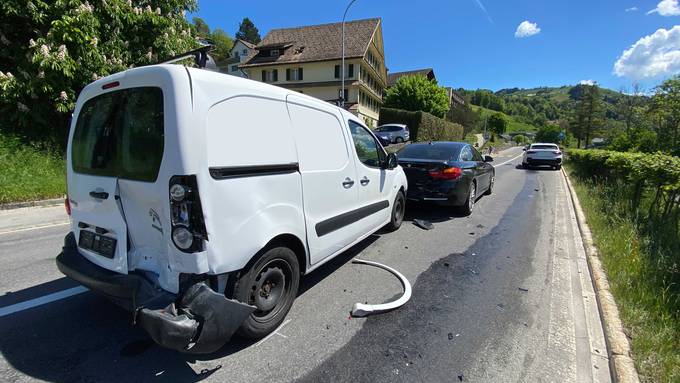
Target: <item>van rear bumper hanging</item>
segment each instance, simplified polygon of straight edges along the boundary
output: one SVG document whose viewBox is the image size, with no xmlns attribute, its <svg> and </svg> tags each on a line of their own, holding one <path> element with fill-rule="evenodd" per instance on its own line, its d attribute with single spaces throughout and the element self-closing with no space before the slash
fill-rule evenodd
<svg viewBox="0 0 680 383">
<path fill-rule="evenodd" d="M 107 297 L 124 308 L 133 312 L 133 320 L 148 332 L 152 339 L 161 346 L 187 353 L 209 353 L 219 350 L 231 337 L 242 323 L 256 308 L 225 297 L 214 291 L 203 282 L 196 283 L 179 296 L 159 289 L 144 277 L 133 273 L 126 275 L 116 273 L 97 266 L 86 259 L 78 252 L 74 234 L 70 233 L 66 236 L 63 250 L 57 257 L 57 266 L 61 272 L 92 290 Z"/>
</svg>

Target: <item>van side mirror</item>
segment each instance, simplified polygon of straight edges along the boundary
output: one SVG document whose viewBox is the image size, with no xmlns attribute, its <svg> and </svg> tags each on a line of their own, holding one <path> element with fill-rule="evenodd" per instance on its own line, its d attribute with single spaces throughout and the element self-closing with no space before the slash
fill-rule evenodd
<svg viewBox="0 0 680 383">
<path fill-rule="evenodd" d="M 383 168 L 388 169 L 393 169 L 397 167 L 398 166 L 398 162 L 397 157 L 394 153 L 389 153 L 387 156 L 383 166 Z"/>
<path fill-rule="evenodd" d="M 488 155 L 487 154 L 484 158 L 484 162 L 494 162 L 493 157 L 492 157 Z"/>
</svg>

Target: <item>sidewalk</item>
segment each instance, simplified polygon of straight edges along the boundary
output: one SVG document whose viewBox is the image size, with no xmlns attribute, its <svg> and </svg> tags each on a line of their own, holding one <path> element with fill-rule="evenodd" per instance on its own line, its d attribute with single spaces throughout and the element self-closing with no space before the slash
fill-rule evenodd
<svg viewBox="0 0 680 383">
<path fill-rule="evenodd" d="M 27 207 L 0 211 L 0 234 L 31 228 L 50 226 L 69 223 L 69 220 L 63 205 L 57 206 L 35 207 Z"/>
</svg>

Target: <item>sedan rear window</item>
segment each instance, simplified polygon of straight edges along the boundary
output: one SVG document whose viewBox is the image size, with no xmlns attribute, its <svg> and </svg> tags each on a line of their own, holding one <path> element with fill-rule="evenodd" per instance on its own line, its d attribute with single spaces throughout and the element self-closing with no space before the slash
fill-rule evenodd
<svg viewBox="0 0 680 383">
<path fill-rule="evenodd" d="M 457 159 L 460 150 L 460 146 L 444 145 L 416 144 L 411 144 L 403 148 L 398 154 L 399 158 L 419 159 L 430 160 L 449 161 L 456 157 Z"/>
<path fill-rule="evenodd" d="M 72 143 L 72 165 L 75 172 L 79 173 L 150 182 L 156 181 L 162 158 L 164 146 L 163 91 L 157 87 L 138 87 L 106 93 L 93 98 L 85 102 L 78 116 Z"/>
<path fill-rule="evenodd" d="M 555 150 L 559 148 L 555 145 L 531 145 L 531 149 L 540 149 Z"/>
</svg>

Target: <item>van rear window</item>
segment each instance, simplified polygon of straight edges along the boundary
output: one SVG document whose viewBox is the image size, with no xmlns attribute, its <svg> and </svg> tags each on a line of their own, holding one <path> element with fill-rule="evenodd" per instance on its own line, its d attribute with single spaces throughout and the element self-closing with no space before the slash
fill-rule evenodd
<svg viewBox="0 0 680 383">
<path fill-rule="evenodd" d="M 85 102 L 78 116 L 72 144 L 72 163 L 74 171 L 79 173 L 151 182 L 156 181 L 164 150 L 163 92 L 159 87 L 138 87 L 106 93 L 93 98 Z"/>
</svg>

